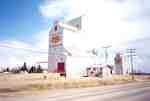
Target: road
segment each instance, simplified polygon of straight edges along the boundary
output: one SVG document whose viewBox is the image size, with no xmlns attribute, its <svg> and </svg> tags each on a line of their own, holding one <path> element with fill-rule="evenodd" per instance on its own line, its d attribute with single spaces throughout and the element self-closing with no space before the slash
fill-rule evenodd
<svg viewBox="0 0 150 101">
<path fill-rule="evenodd" d="M 19 95 L 11 94 L 0 94 L 0 101 L 150 101 L 150 82 L 137 82 L 139 83 L 134 83 L 118 85 L 109 86 L 97 87 L 83 88 L 60 90 L 54 90 L 43 92 L 37 93 L 39 94 L 34 93 L 30 94 L 23 94 Z"/>
</svg>

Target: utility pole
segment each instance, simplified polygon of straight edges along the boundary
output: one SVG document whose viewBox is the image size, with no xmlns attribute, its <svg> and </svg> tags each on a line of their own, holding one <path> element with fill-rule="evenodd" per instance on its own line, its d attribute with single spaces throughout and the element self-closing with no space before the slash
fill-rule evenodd
<svg viewBox="0 0 150 101">
<path fill-rule="evenodd" d="M 130 48 L 131 49 L 127 49 L 128 57 L 130 58 L 131 70 L 132 80 L 134 80 L 134 74 L 133 61 L 133 57 L 137 55 L 135 55 L 136 51 L 135 53 L 136 49 Z"/>
<path fill-rule="evenodd" d="M 101 48 L 104 48 L 105 56 L 105 63 L 107 66 L 108 58 L 108 48 L 112 47 L 110 46 L 104 46 Z"/>
</svg>

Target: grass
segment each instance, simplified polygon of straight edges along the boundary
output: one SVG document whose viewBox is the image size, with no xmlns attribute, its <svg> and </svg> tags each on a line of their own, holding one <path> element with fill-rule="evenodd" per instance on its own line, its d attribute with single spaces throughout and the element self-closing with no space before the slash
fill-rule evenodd
<svg viewBox="0 0 150 101">
<path fill-rule="evenodd" d="M 8 92 L 12 90 L 12 87 L 14 92 L 23 91 L 38 91 L 42 90 L 57 89 L 61 89 L 76 88 L 91 87 L 98 86 L 111 85 L 118 84 L 127 83 L 132 81 L 130 76 L 114 76 L 106 78 L 88 78 L 70 79 L 66 79 L 62 77 L 59 77 L 56 73 L 55 75 L 51 74 L 16 74 L 18 75 L 9 74 L 9 76 L 7 75 L 1 75 L 0 78 L 0 92 L 5 92 L 5 89 Z M 7 85 L 11 83 L 11 85 Z M 7 78 L 8 77 L 10 78 Z"/>
<path fill-rule="evenodd" d="M 28 85 L 28 88 L 31 88 L 33 90 L 39 90 L 54 89 L 61 89 L 74 88 L 78 88 L 89 87 L 98 86 L 111 85 L 118 84 L 127 83 L 132 81 L 130 77 L 128 76 L 120 76 L 122 77 L 114 76 L 116 77 L 106 78 L 101 79 L 97 78 L 90 78 L 74 79 L 67 79 L 61 78 L 57 80 L 56 79 L 50 80 L 48 79 L 44 81 L 46 82 L 41 83 L 37 83 Z"/>
</svg>

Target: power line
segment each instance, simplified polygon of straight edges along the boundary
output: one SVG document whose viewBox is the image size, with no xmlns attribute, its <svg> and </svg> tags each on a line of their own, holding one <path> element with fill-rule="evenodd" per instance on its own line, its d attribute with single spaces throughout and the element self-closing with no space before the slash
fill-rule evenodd
<svg viewBox="0 0 150 101">
<path fill-rule="evenodd" d="M 131 49 L 127 49 L 128 56 L 130 59 L 131 70 L 132 80 L 134 80 L 134 74 L 133 61 L 133 57 L 137 55 L 135 55 L 136 51 L 135 53 L 136 49 L 130 48 Z"/>
</svg>

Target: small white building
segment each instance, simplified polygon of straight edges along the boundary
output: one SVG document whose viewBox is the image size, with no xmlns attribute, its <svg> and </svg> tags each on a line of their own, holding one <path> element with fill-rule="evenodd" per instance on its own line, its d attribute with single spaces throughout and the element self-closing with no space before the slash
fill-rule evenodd
<svg viewBox="0 0 150 101">
<path fill-rule="evenodd" d="M 87 76 L 90 77 L 96 77 L 94 76 L 101 77 L 110 77 L 112 74 L 112 68 L 113 70 L 112 66 L 107 65 L 103 65 L 99 64 L 97 65 L 93 65 L 87 68 Z"/>
<path fill-rule="evenodd" d="M 110 66 L 104 66 L 102 69 L 102 76 L 105 77 L 110 77 L 112 74 L 112 67 Z"/>
</svg>

